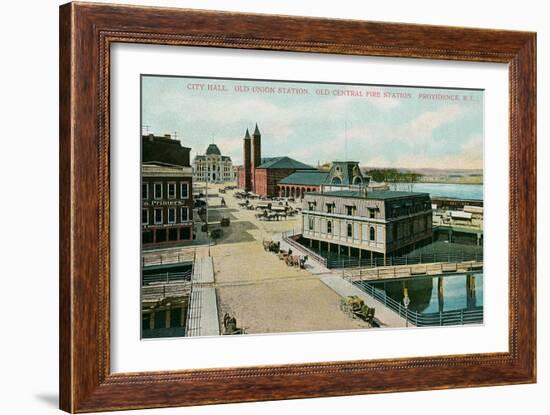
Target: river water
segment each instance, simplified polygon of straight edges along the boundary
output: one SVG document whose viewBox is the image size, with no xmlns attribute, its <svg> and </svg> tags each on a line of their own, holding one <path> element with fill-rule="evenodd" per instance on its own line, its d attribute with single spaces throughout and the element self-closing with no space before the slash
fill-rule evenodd
<svg viewBox="0 0 550 415">
<path fill-rule="evenodd" d="M 474 284 L 468 289 L 466 275 L 451 275 L 442 277 L 442 285 L 441 296 L 438 287 L 438 278 L 418 278 L 407 282 L 409 296 L 411 301 L 410 309 L 420 313 L 432 313 L 459 310 L 469 310 L 483 306 L 483 273 L 475 274 Z M 445 197 L 465 199 L 483 200 L 483 185 L 466 184 L 420 183 L 408 184 L 401 184 L 391 185 L 391 190 L 399 190 L 429 193 L 431 197 Z M 403 302 L 403 287 L 401 282 L 385 283 L 373 284 L 375 289 L 383 291 L 397 302 Z"/>
<path fill-rule="evenodd" d="M 407 183 L 393 183 L 389 185 L 391 190 L 411 191 L 411 187 L 413 192 L 421 192 L 428 193 L 433 197 L 446 197 L 464 199 L 468 199 L 483 200 L 483 184 L 457 184 L 435 183 L 413 183 L 415 184 Z"/>
<path fill-rule="evenodd" d="M 422 313 L 436 313 L 442 311 L 470 310 L 479 307 L 483 306 L 483 274 L 475 274 L 474 281 L 469 287 L 466 275 L 452 275 L 437 277 L 425 277 L 407 281 L 405 285 L 408 289 L 408 295 L 410 299 L 410 310 Z M 397 282 L 385 282 L 371 283 L 375 289 L 383 292 L 398 303 L 403 301 L 403 288 L 404 284 L 401 280 Z M 439 286 L 441 286 L 441 296 L 439 292 Z"/>
</svg>

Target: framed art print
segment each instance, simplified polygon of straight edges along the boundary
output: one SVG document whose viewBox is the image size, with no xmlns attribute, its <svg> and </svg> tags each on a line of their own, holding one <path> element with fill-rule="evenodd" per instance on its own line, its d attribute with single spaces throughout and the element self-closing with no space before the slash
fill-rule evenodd
<svg viewBox="0 0 550 415">
<path fill-rule="evenodd" d="M 60 296 L 60 407 L 68 412 L 80 412 L 524 383 L 535 381 L 535 198 L 535 37 L 534 33 L 155 8 L 71 3 L 60 8 L 60 189 Z"/>
</svg>

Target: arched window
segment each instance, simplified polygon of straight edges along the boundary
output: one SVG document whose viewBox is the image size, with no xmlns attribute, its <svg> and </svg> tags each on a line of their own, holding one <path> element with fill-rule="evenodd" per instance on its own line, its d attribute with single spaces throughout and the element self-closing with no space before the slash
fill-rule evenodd
<svg viewBox="0 0 550 415">
<path fill-rule="evenodd" d="M 333 222 L 329 221 L 327 223 L 327 232 L 328 234 L 332 234 L 332 223 Z"/>
<path fill-rule="evenodd" d="M 342 182 L 340 178 L 338 177 L 333 177 L 332 182 L 332 184 L 342 184 Z"/>
<path fill-rule="evenodd" d="M 359 185 L 362 184 L 362 180 L 360 176 L 355 176 L 353 180 L 353 184 L 355 185 Z"/>
<path fill-rule="evenodd" d="M 347 224 L 347 236 L 349 237 L 353 237 L 353 231 L 352 224 Z"/>
<path fill-rule="evenodd" d="M 375 240 L 375 229 L 372 225 L 370 228 L 370 240 L 373 241 Z"/>
</svg>

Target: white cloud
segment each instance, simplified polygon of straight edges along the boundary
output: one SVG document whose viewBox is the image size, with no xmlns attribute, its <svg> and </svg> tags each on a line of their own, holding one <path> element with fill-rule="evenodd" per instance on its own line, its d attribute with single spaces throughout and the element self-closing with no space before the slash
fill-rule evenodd
<svg viewBox="0 0 550 415">
<path fill-rule="evenodd" d="M 450 155 L 429 155 L 425 154 L 403 155 L 395 162 L 395 166 L 406 168 L 432 168 L 447 169 L 451 168 L 468 169 L 483 169 L 483 140 L 481 135 L 477 134 L 471 137 L 463 145 L 458 153 Z"/>
</svg>

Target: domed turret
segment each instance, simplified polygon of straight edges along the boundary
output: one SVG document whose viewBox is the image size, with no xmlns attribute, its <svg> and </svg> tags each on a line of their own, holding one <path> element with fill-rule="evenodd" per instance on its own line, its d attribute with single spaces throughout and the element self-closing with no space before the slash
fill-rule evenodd
<svg viewBox="0 0 550 415">
<path fill-rule="evenodd" d="M 220 155 L 221 157 L 221 152 L 216 144 L 210 144 L 207 149 L 206 151 L 206 155 Z"/>
</svg>

